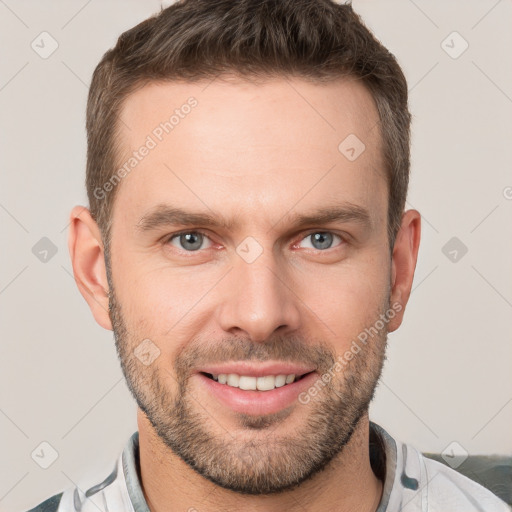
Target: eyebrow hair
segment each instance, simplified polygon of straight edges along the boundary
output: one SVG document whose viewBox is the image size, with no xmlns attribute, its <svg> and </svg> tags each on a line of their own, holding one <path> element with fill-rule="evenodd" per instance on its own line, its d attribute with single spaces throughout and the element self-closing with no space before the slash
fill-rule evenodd
<svg viewBox="0 0 512 512">
<path fill-rule="evenodd" d="M 152 231 L 164 226 L 179 225 L 195 227 L 200 226 L 232 230 L 238 223 L 233 219 L 228 220 L 221 215 L 217 216 L 204 212 L 193 212 L 163 204 L 159 204 L 141 217 L 136 226 L 138 232 Z M 356 222 L 371 230 L 373 224 L 370 214 L 364 207 L 350 203 L 338 205 L 323 207 L 308 213 L 294 214 L 286 214 L 273 225 L 274 227 L 285 219 L 296 228 L 302 228 L 309 225 L 319 225 L 334 222 Z"/>
</svg>

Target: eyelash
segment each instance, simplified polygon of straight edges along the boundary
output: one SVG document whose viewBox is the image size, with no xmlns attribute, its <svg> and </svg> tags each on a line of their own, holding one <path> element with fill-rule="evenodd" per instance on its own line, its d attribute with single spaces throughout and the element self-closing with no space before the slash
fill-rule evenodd
<svg viewBox="0 0 512 512">
<path fill-rule="evenodd" d="M 294 243 L 294 246 L 301 242 L 312 235 L 318 233 L 326 233 L 331 234 L 337 237 L 341 240 L 339 244 L 333 247 L 323 250 L 316 249 L 317 252 L 324 253 L 336 248 L 347 243 L 347 239 L 343 236 L 337 233 L 331 231 L 325 230 L 321 230 L 318 229 L 310 231 L 306 234 L 296 243 Z M 169 235 L 164 238 L 164 243 L 165 245 L 169 244 L 174 239 L 182 235 L 195 233 L 200 234 L 209 239 L 213 244 L 213 242 L 206 232 L 199 229 L 195 230 L 182 231 Z M 187 251 L 183 249 L 175 248 L 181 251 L 188 254 L 192 254 L 199 253 L 206 249 L 201 249 L 194 251 Z"/>
</svg>

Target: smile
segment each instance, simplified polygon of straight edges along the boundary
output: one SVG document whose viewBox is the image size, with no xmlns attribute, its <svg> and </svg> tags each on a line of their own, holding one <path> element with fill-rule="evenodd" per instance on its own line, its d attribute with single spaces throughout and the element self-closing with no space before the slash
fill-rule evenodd
<svg viewBox="0 0 512 512">
<path fill-rule="evenodd" d="M 204 374 L 208 377 L 220 383 L 234 388 L 238 388 L 242 390 L 255 391 L 270 391 L 293 383 L 303 378 L 305 374 L 298 376 L 294 374 L 267 375 L 259 376 L 241 375 L 234 373 L 221 373 L 217 374 Z"/>
<path fill-rule="evenodd" d="M 298 404 L 298 395 L 312 385 L 318 377 L 318 373 L 313 368 L 300 365 L 277 362 L 270 362 L 262 364 L 256 364 L 252 362 L 235 362 L 204 367 L 194 374 L 194 379 L 198 386 L 213 402 L 234 412 L 252 415 L 263 415 L 275 413 Z M 217 406 L 212 404 L 216 411 Z"/>
</svg>

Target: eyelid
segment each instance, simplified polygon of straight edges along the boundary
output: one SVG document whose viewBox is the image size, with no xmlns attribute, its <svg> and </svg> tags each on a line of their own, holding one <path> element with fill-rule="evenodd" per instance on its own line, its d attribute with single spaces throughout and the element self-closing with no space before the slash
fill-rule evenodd
<svg viewBox="0 0 512 512">
<path fill-rule="evenodd" d="M 178 231 L 166 234 L 166 235 L 162 237 L 162 240 L 169 240 L 173 238 L 174 237 L 179 236 L 184 234 L 199 233 L 206 237 L 210 238 L 206 231 L 202 229 L 198 228 L 194 228 L 190 229 L 185 229 Z"/>
</svg>

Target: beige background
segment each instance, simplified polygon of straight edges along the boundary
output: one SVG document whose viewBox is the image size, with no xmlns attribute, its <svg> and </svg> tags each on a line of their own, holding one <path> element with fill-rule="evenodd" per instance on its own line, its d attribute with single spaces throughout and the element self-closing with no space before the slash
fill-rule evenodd
<svg viewBox="0 0 512 512">
<path fill-rule="evenodd" d="M 394 435 L 426 451 L 441 452 L 454 440 L 471 454 L 492 453 L 511 454 L 512 391 L 510 365 L 512 358 L 512 148 L 512 69 L 510 65 L 512 6 L 511 0 L 449 1 L 353 1 L 355 8 L 402 65 L 410 85 L 410 106 L 414 116 L 412 157 L 413 161 L 409 205 L 423 214 L 423 235 L 413 291 L 402 328 L 391 335 L 388 359 L 370 416 Z M 0 78 L 1 167 L 0 212 L 2 235 L 0 290 L 1 325 L 0 390 L 0 511 L 24 510 L 89 475 L 107 475 L 129 436 L 136 430 L 135 405 L 124 383 L 115 352 L 112 333 L 99 328 L 74 283 L 66 244 L 68 215 L 73 204 L 86 204 L 84 116 L 87 88 L 94 67 L 120 33 L 159 9 L 159 1 L 95 0 L 28 1 L 0 0 L 1 73 Z M 44 440 L 58 452 L 58 459 L 45 471 L 30 456 Z M 30 45 L 45 30 L 59 44 L 55 52 L 44 60 Z M 58 252 L 42 263 L 32 250 L 46 236 Z M 453 59 L 466 42 L 470 45 L 464 53 Z M 455 236 L 455 245 L 442 249 Z M 462 256 L 461 243 L 468 249 Z"/>
</svg>

